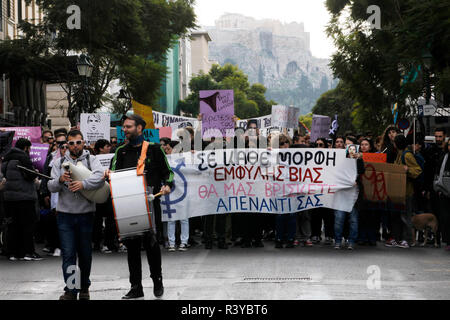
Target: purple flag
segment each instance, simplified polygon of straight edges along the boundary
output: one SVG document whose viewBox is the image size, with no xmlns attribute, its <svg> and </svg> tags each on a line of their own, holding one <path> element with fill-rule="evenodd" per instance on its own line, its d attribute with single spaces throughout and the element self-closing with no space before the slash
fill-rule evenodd
<svg viewBox="0 0 450 320">
<path fill-rule="evenodd" d="M 200 92 L 200 112 L 203 116 L 202 121 L 202 138 L 219 137 L 219 136 L 226 137 L 234 137 L 234 124 L 233 120 L 234 110 L 234 90 L 204 90 Z"/>
</svg>

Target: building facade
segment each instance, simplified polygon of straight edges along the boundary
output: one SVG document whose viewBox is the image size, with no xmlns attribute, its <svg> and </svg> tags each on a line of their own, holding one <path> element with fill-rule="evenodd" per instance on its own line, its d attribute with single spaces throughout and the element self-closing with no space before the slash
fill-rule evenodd
<svg viewBox="0 0 450 320">
<path fill-rule="evenodd" d="M 46 99 L 46 82 L 40 79 L 24 78 L 17 77 L 13 74 L 7 74 L 0 71 L 0 126 L 41 126 L 45 125 L 47 116 Z M 17 39 L 20 35 L 20 31 L 18 28 L 19 23 L 24 20 L 36 24 L 43 20 L 43 13 L 33 0 L 27 5 L 24 0 L 0 0 L 0 41 Z"/>
</svg>

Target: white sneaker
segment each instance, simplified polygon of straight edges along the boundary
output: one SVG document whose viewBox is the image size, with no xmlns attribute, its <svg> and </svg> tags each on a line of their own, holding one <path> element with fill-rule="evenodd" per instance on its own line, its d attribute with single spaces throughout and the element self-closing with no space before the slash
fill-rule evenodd
<svg viewBox="0 0 450 320">
<path fill-rule="evenodd" d="M 409 246 L 407 241 L 403 240 L 398 244 L 397 243 L 397 247 L 402 248 L 410 248 L 410 246 Z"/>
<path fill-rule="evenodd" d="M 58 248 L 56 248 L 53 253 L 53 256 L 56 257 L 60 257 L 61 255 L 61 250 Z"/>
<path fill-rule="evenodd" d="M 127 251 L 127 249 L 124 244 L 120 244 L 119 247 L 118 252 L 121 253 L 126 253 Z"/>
<path fill-rule="evenodd" d="M 181 244 L 178 248 L 179 251 L 187 251 L 188 248 L 186 244 Z"/>
<path fill-rule="evenodd" d="M 108 248 L 107 246 L 103 246 L 101 250 L 101 252 L 107 254 L 112 253 L 112 251 L 108 249 Z"/>
<path fill-rule="evenodd" d="M 168 249 L 169 252 L 175 252 L 176 250 L 174 246 L 169 246 Z"/>
</svg>

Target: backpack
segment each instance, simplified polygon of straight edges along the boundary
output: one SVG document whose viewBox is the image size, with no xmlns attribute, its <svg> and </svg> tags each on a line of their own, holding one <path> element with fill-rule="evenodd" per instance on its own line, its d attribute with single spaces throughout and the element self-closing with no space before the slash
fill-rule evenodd
<svg viewBox="0 0 450 320">
<path fill-rule="evenodd" d="M 406 165 L 405 157 L 408 152 L 413 154 L 415 159 L 417 163 L 420 167 L 422 171 L 420 175 L 414 179 L 414 187 L 415 191 L 419 191 L 420 192 L 423 190 L 425 181 L 425 176 L 424 171 L 425 161 L 422 155 L 418 153 L 413 153 L 413 152 L 409 150 L 405 150 L 402 155 L 401 159 L 403 164 Z"/>
</svg>

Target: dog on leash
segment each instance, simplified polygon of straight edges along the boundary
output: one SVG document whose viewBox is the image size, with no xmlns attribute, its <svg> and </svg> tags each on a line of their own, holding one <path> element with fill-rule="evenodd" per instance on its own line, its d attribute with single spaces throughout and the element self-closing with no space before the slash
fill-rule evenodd
<svg viewBox="0 0 450 320">
<path fill-rule="evenodd" d="M 437 238 L 438 221 L 435 215 L 430 213 L 425 213 L 421 214 L 417 214 L 412 217 L 413 230 L 413 241 L 412 246 L 416 246 L 416 231 L 424 231 L 424 243 L 420 246 L 425 247 L 428 236 L 428 229 L 430 228 L 435 235 L 434 243 L 434 247 L 438 247 Z"/>
</svg>

